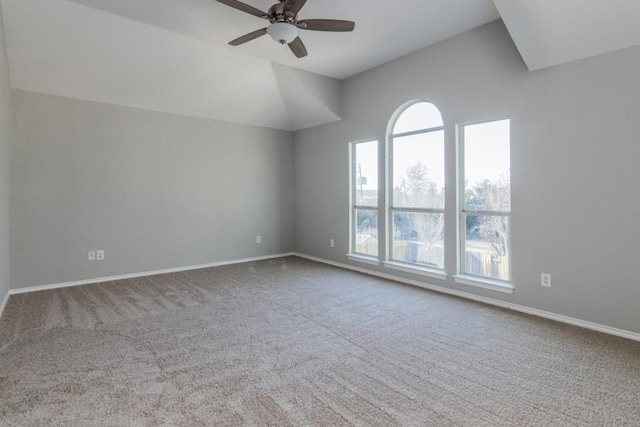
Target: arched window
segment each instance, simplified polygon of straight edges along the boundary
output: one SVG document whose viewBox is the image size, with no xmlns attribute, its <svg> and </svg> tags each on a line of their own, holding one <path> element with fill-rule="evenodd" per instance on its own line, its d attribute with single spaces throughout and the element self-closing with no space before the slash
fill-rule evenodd
<svg viewBox="0 0 640 427">
<path fill-rule="evenodd" d="M 390 123 L 388 141 L 388 216 L 388 266 L 402 268 L 402 264 L 413 268 L 432 269 L 443 274 L 444 266 L 444 229 L 445 187 L 444 128 L 442 116 L 437 107 L 431 103 L 422 101 L 409 104 L 400 109 Z"/>
</svg>

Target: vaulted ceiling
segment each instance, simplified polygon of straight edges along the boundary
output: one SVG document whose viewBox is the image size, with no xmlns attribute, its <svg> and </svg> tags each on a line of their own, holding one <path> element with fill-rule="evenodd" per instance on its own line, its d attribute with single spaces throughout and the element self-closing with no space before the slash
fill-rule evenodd
<svg viewBox="0 0 640 427">
<path fill-rule="evenodd" d="M 640 44 L 640 0 L 494 0 L 502 18 L 529 69 L 536 70 L 633 46 Z"/>
<path fill-rule="evenodd" d="M 533 70 L 630 46 L 640 44 L 640 2 L 628 0 L 457 0 L 309 0 L 300 14 L 300 19 L 319 18 L 345 19 L 357 22 L 353 33 L 300 32 L 310 55 L 298 60 L 286 46 L 281 46 L 266 36 L 237 47 L 228 46 L 228 41 L 264 26 L 266 22 L 212 0 L 1 0 L 3 10 L 12 88 L 164 112 L 288 130 L 296 130 L 339 120 L 341 80 L 502 17 L 526 63 Z M 266 11 L 275 0 L 244 0 L 247 4 Z"/>
</svg>

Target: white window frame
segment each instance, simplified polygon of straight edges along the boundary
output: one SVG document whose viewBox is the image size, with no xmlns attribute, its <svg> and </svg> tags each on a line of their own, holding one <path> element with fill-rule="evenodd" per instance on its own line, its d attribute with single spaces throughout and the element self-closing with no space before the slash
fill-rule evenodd
<svg viewBox="0 0 640 427">
<path fill-rule="evenodd" d="M 457 182 L 457 226 L 458 240 L 456 274 L 453 279 L 458 283 L 506 293 L 512 293 L 514 288 L 512 282 L 512 231 L 511 210 L 507 211 L 465 210 L 465 166 L 464 162 L 465 134 L 465 128 L 469 126 L 506 120 L 510 120 L 509 116 L 500 118 L 461 123 L 456 126 L 456 160 Z M 508 228 L 509 272 L 509 280 L 504 280 L 466 273 L 466 220 L 468 215 L 479 216 L 496 216 L 508 218 Z M 509 138 L 511 143 L 511 134 Z"/>
<path fill-rule="evenodd" d="M 347 255 L 348 259 L 375 265 L 379 264 L 380 252 L 378 245 L 378 256 L 373 256 L 369 254 L 360 253 L 356 251 L 357 219 L 357 210 L 367 210 L 376 211 L 378 219 L 378 233 L 380 230 L 380 189 L 378 185 L 378 202 L 376 206 L 361 206 L 356 204 L 357 184 L 357 169 L 356 148 L 359 144 L 376 142 L 377 150 L 379 154 L 380 146 L 380 141 L 375 139 L 358 141 L 349 143 L 349 180 L 350 184 L 349 197 L 349 252 Z M 379 156 L 376 159 L 378 173 L 380 171 Z"/>
<path fill-rule="evenodd" d="M 445 132 L 445 125 L 439 126 L 394 134 L 393 131 L 397 122 L 405 111 L 414 105 L 421 103 L 428 103 L 434 105 L 442 115 L 440 109 L 434 104 L 426 100 L 420 100 L 403 105 L 394 116 L 389 124 L 385 147 L 386 151 L 386 177 L 385 181 L 386 195 L 385 212 L 386 216 L 385 253 L 385 260 L 384 265 L 388 268 L 436 278 L 442 280 L 446 279 L 446 239 L 443 240 L 443 268 L 430 267 L 420 264 L 397 260 L 393 259 L 394 212 L 412 212 L 430 214 L 441 214 L 445 223 L 444 228 L 446 233 L 446 195 L 445 204 L 442 209 L 424 208 L 402 208 L 393 206 L 393 139 L 436 132 Z M 443 135 L 443 143 L 446 143 L 446 135 Z M 443 161 L 446 170 L 446 157 Z"/>
</svg>

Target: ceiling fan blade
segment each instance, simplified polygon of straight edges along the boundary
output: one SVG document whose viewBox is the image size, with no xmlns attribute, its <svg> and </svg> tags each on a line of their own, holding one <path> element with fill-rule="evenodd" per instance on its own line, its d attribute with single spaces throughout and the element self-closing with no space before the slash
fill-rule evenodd
<svg viewBox="0 0 640 427">
<path fill-rule="evenodd" d="M 336 20 L 330 19 L 310 19 L 306 20 L 301 20 L 297 22 L 297 26 L 301 29 L 319 31 L 342 32 L 348 32 L 353 31 L 355 27 L 355 23 L 351 21 Z"/>
<path fill-rule="evenodd" d="M 237 46 L 255 39 L 264 35 L 267 34 L 267 29 L 263 28 L 247 34 L 240 37 L 228 43 L 230 44 L 228 45 Z"/>
<path fill-rule="evenodd" d="M 301 37 L 296 37 L 292 42 L 288 44 L 288 45 L 297 58 L 301 58 L 307 56 L 308 53 L 304 44 L 300 38 Z"/>
<path fill-rule="evenodd" d="M 285 9 L 290 11 L 295 15 L 297 15 L 304 5 L 306 4 L 307 0 L 286 0 L 285 5 Z"/>
<path fill-rule="evenodd" d="M 255 16 L 266 19 L 268 18 L 268 15 L 264 12 L 258 9 L 246 4 L 236 0 L 216 0 L 219 2 L 226 5 L 236 9 Z"/>
</svg>

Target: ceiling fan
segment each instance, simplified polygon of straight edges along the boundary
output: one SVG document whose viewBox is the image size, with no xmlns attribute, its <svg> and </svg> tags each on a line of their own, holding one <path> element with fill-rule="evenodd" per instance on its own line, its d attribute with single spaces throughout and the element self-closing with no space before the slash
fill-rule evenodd
<svg viewBox="0 0 640 427">
<path fill-rule="evenodd" d="M 328 19 L 310 19 L 298 20 L 297 15 L 308 0 L 281 0 L 272 6 L 266 13 L 249 5 L 236 0 L 216 0 L 219 2 L 244 12 L 269 21 L 272 25 L 247 34 L 228 43 L 234 47 L 268 34 L 276 41 L 282 44 L 287 44 L 296 57 L 301 58 L 307 56 L 306 47 L 298 35 L 298 29 L 307 30 L 337 32 L 349 32 L 354 30 L 356 24 L 351 21 Z"/>
</svg>

